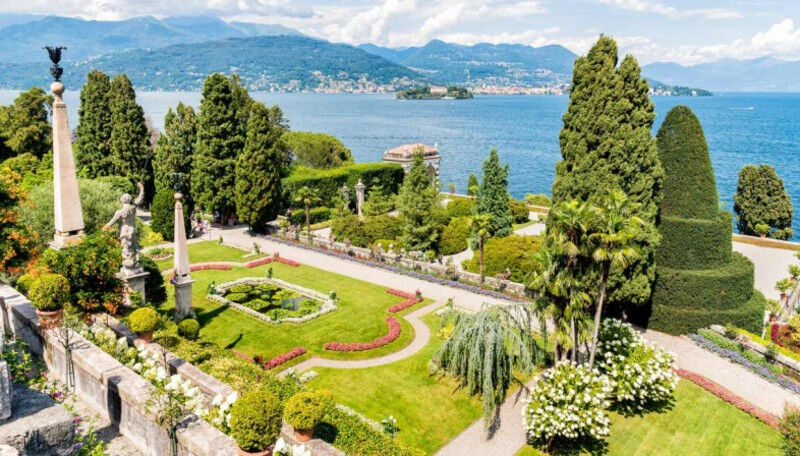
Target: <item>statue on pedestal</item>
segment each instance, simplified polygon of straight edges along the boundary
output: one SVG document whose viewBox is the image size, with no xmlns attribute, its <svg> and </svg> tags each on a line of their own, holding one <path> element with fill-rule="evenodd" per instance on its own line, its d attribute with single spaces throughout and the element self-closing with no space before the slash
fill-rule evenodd
<svg viewBox="0 0 800 456">
<path fill-rule="evenodd" d="M 139 247 L 135 235 L 135 231 L 136 211 L 138 207 L 144 200 L 144 187 L 142 182 L 138 182 L 139 193 L 136 199 L 132 201 L 131 195 L 127 193 L 123 194 L 120 199 L 122 204 L 122 208 L 116 212 L 112 218 L 102 229 L 110 229 L 118 220 L 120 224 L 119 238 L 122 250 L 122 267 L 120 271 L 122 275 L 131 275 L 140 273 L 142 272 L 139 256 Z"/>
</svg>

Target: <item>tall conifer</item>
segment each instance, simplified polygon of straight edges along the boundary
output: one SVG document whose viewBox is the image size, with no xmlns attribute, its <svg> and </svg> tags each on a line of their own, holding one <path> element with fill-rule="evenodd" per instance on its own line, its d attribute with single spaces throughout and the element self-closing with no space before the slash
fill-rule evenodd
<svg viewBox="0 0 800 456">
<path fill-rule="evenodd" d="M 501 166 L 497 150 L 493 147 L 483 165 L 483 174 L 475 205 L 477 214 L 482 215 L 491 215 L 491 232 L 493 237 L 505 237 L 512 233 L 513 220 L 509 204 L 509 196 L 507 188 L 508 182 L 508 165 Z"/>
<path fill-rule="evenodd" d="M 420 251 L 424 252 L 432 248 L 437 239 L 438 234 L 433 219 L 433 212 L 436 202 L 435 190 L 430 180 L 430 176 L 424 162 L 421 152 L 416 152 L 410 169 L 404 179 L 399 195 L 397 205 L 403 225 L 403 243 L 406 251 Z"/>
<path fill-rule="evenodd" d="M 111 168 L 114 175 L 126 177 L 133 181 L 145 181 L 150 178 L 147 174 L 147 162 L 149 154 L 148 143 L 149 136 L 142 107 L 136 102 L 134 88 L 129 79 L 123 73 L 114 77 L 111 82 L 109 101 L 111 108 L 111 119 L 112 123 L 111 136 Z"/>
<path fill-rule="evenodd" d="M 157 191 L 172 189 L 174 184 L 171 174 L 176 173 L 182 174 L 179 184 L 181 192 L 184 196 L 184 205 L 190 214 L 194 205 L 191 196 L 190 178 L 192 170 L 192 163 L 194 150 L 197 139 L 197 119 L 194 109 L 190 106 L 179 103 L 175 110 L 169 108 L 164 121 L 164 132 L 159 138 L 155 150 L 154 164 L 155 184 Z"/>
<path fill-rule="evenodd" d="M 110 92 L 110 81 L 108 76 L 98 70 L 93 70 L 87 76 L 87 80 L 82 89 L 80 96 L 79 121 L 76 131 L 76 140 L 73 145 L 77 162 L 83 174 L 90 178 L 112 175 L 111 148 L 112 115 L 109 102 Z"/>
</svg>

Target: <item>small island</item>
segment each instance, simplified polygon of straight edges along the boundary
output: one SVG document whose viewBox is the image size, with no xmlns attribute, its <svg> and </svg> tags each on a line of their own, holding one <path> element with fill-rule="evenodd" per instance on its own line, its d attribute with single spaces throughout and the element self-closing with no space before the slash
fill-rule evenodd
<svg viewBox="0 0 800 456">
<path fill-rule="evenodd" d="M 474 96 L 467 88 L 451 85 L 449 86 L 425 86 L 398 91 L 396 94 L 396 99 L 405 99 L 409 100 L 420 99 L 470 99 Z"/>
</svg>

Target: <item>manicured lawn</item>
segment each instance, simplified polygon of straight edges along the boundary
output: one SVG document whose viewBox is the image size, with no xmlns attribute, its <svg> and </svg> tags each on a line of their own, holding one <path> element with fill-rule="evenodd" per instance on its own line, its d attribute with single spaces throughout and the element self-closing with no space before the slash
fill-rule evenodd
<svg viewBox="0 0 800 456">
<path fill-rule="evenodd" d="M 469 397 L 463 390 L 457 390 L 455 383 L 447 379 L 434 376 L 429 373 L 428 363 L 442 342 L 436 335 L 439 318 L 429 313 L 424 319 L 434 334 L 430 342 L 417 354 L 409 358 L 383 366 L 361 369 L 345 369 L 313 368 L 321 375 L 308 383 L 312 389 L 329 389 L 337 401 L 378 422 L 392 414 L 396 418 L 400 429 L 397 438 L 402 442 L 431 454 L 461 432 L 482 415 L 482 406 L 478 399 Z"/>
<path fill-rule="evenodd" d="M 217 241 L 203 241 L 205 242 L 192 243 L 188 244 L 188 249 L 189 259 L 191 263 L 200 263 L 220 261 L 221 262 L 246 262 L 266 256 L 265 254 L 246 256 L 249 253 L 239 249 L 221 244 Z M 161 270 L 172 268 L 174 259 L 170 258 L 155 262 Z"/>
<path fill-rule="evenodd" d="M 297 346 L 303 346 L 312 354 L 334 359 L 360 359 L 377 357 L 399 350 L 413 340 L 414 330 L 402 315 L 431 302 L 427 300 L 396 314 L 390 314 L 386 309 L 404 299 L 387 293 L 386 288 L 307 266 L 292 267 L 277 262 L 254 268 L 238 267 L 228 271 L 209 270 L 192 272 L 193 283 L 193 302 L 200 323 L 202 336 L 224 347 L 235 349 L 251 356 L 260 355 L 267 359 L 286 352 Z M 205 298 L 209 286 L 212 281 L 217 284 L 243 277 L 264 277 L 271 266 L 275 277 L 327 294 L 334 289 L 339 298 L 338 310 L 301 324 L 290 323 L 270 324 Z M 358 352 L 335 352 L 322 350 L 325 342 L 369 342 L 386 334 L 389 329 L 385 321 L 386 316 L 394 316 L 403 327 L 400 337 L 386 346 L 373 350 Z M 174 306 L 173 289 L 169 287 L 170 294 L 166 307 Z M 311 355 L 306 355 L 280 367 L 285 368 Z"/>
<path fill-rule="evenodd" d="M 643 416 L 627 417 L 612 413 L 607 455 L 612 456 L 644 455 L 653 456 L 687 456 L 692 455 L 715 456 L 737 455 L 760 456 L 781 455 L 781 437 L 778 432 L 690 382 L 681 379 L 676 391 L 674 407 L 669 410 L 650 413 Z M 527 445 L 516 456 L 536 456 L 544 454 Z"/>
</svg>

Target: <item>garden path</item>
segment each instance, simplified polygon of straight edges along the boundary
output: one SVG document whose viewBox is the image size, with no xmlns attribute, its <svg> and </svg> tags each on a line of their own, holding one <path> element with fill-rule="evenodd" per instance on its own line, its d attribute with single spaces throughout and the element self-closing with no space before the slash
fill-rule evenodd
<svg viewBox="0 0 800 456">
<path fill-rule="evenodd" d="M 788 266 L 791 264 L 799 264 L 798 260 L 795 255 L 796 251 L 785 249 L 767 247 L 733 241 L 733 250 L 743 254 L 753 262 L 755 267 L 755 288 L 762 292 L 769 299 L 779 299 L 779 293 L 775 288 L 775 283 L 779 280 L 783 278 L 789 277 Z"/>
</svg>

